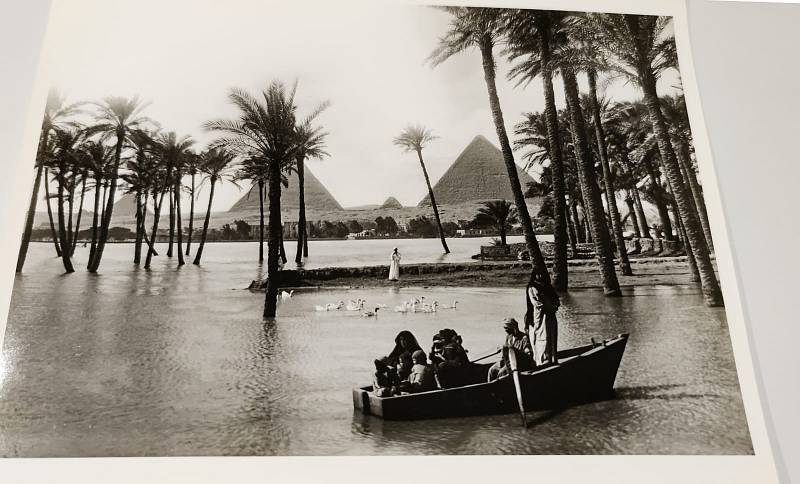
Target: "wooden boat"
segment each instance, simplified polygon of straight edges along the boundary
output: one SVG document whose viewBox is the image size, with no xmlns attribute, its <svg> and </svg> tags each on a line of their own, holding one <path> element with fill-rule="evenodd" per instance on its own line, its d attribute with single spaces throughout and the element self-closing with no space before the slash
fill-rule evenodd
<svg viewBox="0 0 800 484">
<path fill-rule="evenodd" d="M 614 394 L 613 386 L 629 335 L 622 334 L 602 342 L 569 349 L 558 352 L 558 364 L 519 373 L 525 410 L 546 410 L 611 398 Z M 472 364 L 467 379 L 473 383 L 462 386 L 419 393 L 384 397 L 379 397 L 372 392 L 372 385 L 353 389 L 353 407 L 363 413 L 389 420 L 410 420 L 510 413 L 519 411 L 514 384 L 511 377 L 507 376 L 491 382 L 486 381 L 491 362 L 483 364 Z"/>
</svg>

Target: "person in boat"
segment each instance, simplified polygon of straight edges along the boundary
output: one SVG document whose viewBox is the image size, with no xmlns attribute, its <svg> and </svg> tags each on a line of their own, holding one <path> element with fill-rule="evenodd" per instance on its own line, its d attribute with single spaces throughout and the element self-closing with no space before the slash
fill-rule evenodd
<svg viewBox="0 0 800 484">
<path fill-rule="evenodd" d="M 433 390 L 437 387 L 434 373 L 432 368 L 427 363 L 427 358 L 423 350 L 417 350 L 412 355 L 413 364 L 409 376 L 407 390 L 411 393 L 416 393 L 429 391 Z"/>
<path fill-rule="evenodd" d="M 394 249 L 391 255 L 390 262 L 389 281 L 399 281 L 399 272 L 401 256 L 399 253 L 398 248 L 394 248 Z"/>
<path fill-rule="evenodd" d="M 467 355 L 467 351 L 463 348 L 461 336 L 457 334 L 454 330 L 447 328 L 438 332 L 433 339 L 433 345 L 430 357 L 435 372 L 438 377 L 439 382 L 443 388 L 448 388 L 460 386 L 466 375 L 469 363 Z"/>
<path fill-rule="evenodd" d="M 400 380 L 407 380 L 413 365 L 412 357 L 413 353 L 421 348 L 413 334 L 407 330 L 403 330 L 395 337 L 395 346 L 391 353 L 386 358 L 387 364 L 395 368 Z"/>
<path fill-rule="evenodd" d="M 397 373 L 396 369 L 388 364 L 388 360 L 385 356 L 384 358 L 374 360 L 375 370 L 373 377 L 373 392 L 380 397 L 387 397 L 399 394 L 401 381 Z"/>
<path fill-rule="evenodd" d="M 550 283 L 546 281 L 543 275 L 538 273 L 532 274 L 526 289 L 526 304 L 525 325 L 526 333 L 530 334 L 532 342 L 534 362 L 537 366 L 557 363 L 557 331 L 558 327 L 556 313 L 560 306 L 560 300 L 557 293 Z"/>
<path fill-rule="evenodd" d="M 518 322 L 513 318 L 505 318 L 503 321 L 503 327 L 507 335 L 502 350 L 503 355 L 500 361 L 491 366 L 488 373 L 488 381 L 492 381 L 506 375 L 510 372 L 508 360 L 508 351 L 516 351 L 518 370 L 523 371 L 534 368 L 533 348 L 526 333 L 520 331 Z"/>
</svg>

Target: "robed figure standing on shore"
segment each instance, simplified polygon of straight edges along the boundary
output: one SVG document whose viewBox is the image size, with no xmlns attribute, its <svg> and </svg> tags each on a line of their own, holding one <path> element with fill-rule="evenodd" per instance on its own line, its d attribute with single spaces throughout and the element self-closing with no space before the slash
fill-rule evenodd
<svg viewBox="0 0 800 484">
<path fill-rule="evenodd" d="M 391 257 L 389 275 L 389 281 L 395 281 L 399 280 L 399 270 L 401 257 L 397 248 L 394 248 Z"/>
<path fill-rule="evenodd" d="M 529 335 L 534 354 L 534 361 L 537 366 L 557 363 L 557 337 L 558 327 L 556 313 L 560 305 L 559 297 L 554 288 L 538 273 L 534 273 L 531 278 L 526 288 L 526 301 L 525 328 Z"/>
</svg>

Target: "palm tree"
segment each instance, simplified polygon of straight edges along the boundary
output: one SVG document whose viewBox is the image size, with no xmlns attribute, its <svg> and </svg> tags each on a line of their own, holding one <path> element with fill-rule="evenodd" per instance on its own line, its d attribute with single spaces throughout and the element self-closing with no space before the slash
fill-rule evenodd
<svg viewBox="0 0 800 484">
<path fill-rule="evenodd" d="M 424 161 L 422 155 L 422 151 L 425 146 L 436 138 L 430 130 L 421 125 L 409 125 L 392 141 L 395 145 L 399 146 L 406 152 L 416 152 L 425 179 L 431 204 L 433 209 L 435 222 L 436 222 L 440 238 L 445 254 L 449 254 L 450 252 L 446 242 L 435 197 Z"/>
<path fill-rule="evenodd" d="M 297 147 L 296 126 L 296 115 L 297 107 L 295 103 L 296 84 L 288 90 L 280 81 L 273 81 L 259 99 L 242 90 L 234 89 L 229 95 L 229 100 L 240 110 L 238 118 L 231 120 L 219 120 L 206 123 L 206 129 L 221 133 L 222 137 L 215 142 L 215 146 L 226 146 L 243 156 L 252 156 L 257 153 L 259 157 L 268 162 L 268 177 L 269 223 L 267 269 L 267 282 L 264 312 L 264 318 L 275 318 L 279 280 L 277 282 L 278 262 L 282 232 L 280 207 L 281 185 L 281 175 L 295 159 Z M 324 105 L 312 113 L 307 119 L 312 120 L 324 109 Z"/>
<path fill-rule="evenodd" d="M 156 157 L 157 147 L 156 134 L 138 130 L 131 133 L 130 139 L 135 151 L 135 156 L 127 162 L 128 173 L 122 175 L 122 179 L 128 184 L 127 192 L 136 194 L 137 208 L 137 215 L 136 240 L 134 250 L 134 263 L 138 265 L 141 261 L 141 250 L 142 242 L 146 240 L 146 219 L 149 194 L 153 192 L 154 206 L 157 202 L 156 191 L 157 177 L 161 176 L 159 161 Z M 148 253 L 154 250 L 148 241 Z"/>
<path fill-rule="evenodd" d="M 186 160 L 193 157 L 194 153 L 190 151 L 190 147 L 195 143 L 189 135 L 177 138 L 174 132 L 170 132 L 167 136 L 161 143 L 164 154 L 168 161 L 168 176 L 171 176 L 171 180 L 173 184 L 171 191 L 173 197 L 175 213 L 174 218 L 174 227 L 177 228 L 177 242 L 178 266 L 184 265 L 182 242 L 181 201 L 182 183 L 183 171 Z M 175 229 L 171 224 L 171 231 Z"/>
<path fill-rule="evenodd" d="M 199 168 L 202 162 L 202 158 L 196 154 L 192 153 L 187 155 L 184 161 L 184 168 L 185 174 L 190 176 L 191 181 L 189 189 L 190 199 L 190 210 L 189 223 L 185 255 L 189 257 L 194 225 L 194 209 L 196 193 L 196 176 L 199 172 Z"/>
<path fill-rule="evenodd" d="M 691 131 L 684 98 L 682 95 L 661 97 L 662 109 L 670 127 L 670 133 L 683 177 L 687 182 L 693 197 L 703 231 L 709 249 L 712 253 L 714 249 L 703 192 L 696 176 L 690 153 L 691 139 Z"/>
<path fill-rule="evenodd" d="M 605 191 L 607 205 L 615 243 L 620 260 L 620 267 L 624 276 L 633 274 L 628 256 L 623 233 L 620 214 L 616 200 L 616 191 L 610 163 L 602 115 L 607 109 L 608 103 L 597 98 L 597 73 L 593 67 L 588 67 L 587 72 L 589 87 L 588 103 L 591 111 L 592 122 L 594 126 L 597 148 L 603 175 L 603 183 Z"/>
<path fill-rule="evenodd" d="M 503 10 L 491 8 L 449 7 L 440 7 L 451 15 L 449 30 L 439 40 L 439 45 L 429 57 L 429 62 L 436 67 L 457 54 L 476 48 L 480 51 L 491 112 L 509 178 L 511 189 L 514 195 L 514 200 L 525 237 L 526 243 L 535 271 L 541 274 L 549 282 L 550 277 L 533 228 L 533 224 L 526 204 L 511 146 L 506 131 L 496 85 L 496 67 L 493 51 L 496 43 L 500 41 L 504 30 Z"/>
<path fill-rule="evenodd" d="M 76 175 L 76 169 L 79 165 L 80 150 L 79 146 L 85 133 L 77 129 L 69 129 L 53 128 L 54 142 L 53 150 L 46 162 L 54 176 L 57 186 L 58 237 L 61 250 L 62 261 L 66 272 L 75 272 L 71 259 L 72 253 L 72 239 L 71 226 L 66 223 L 65 210 L 66 194 L 74 190 Z"/>
<path fill-rule="evenodd" d="M 563 24 L 568 17 L 566 12 L 553 11 L 515 10 L 508 18 L 509 56 L 511 60 L 522 58 L 512 69 L 509 74 L 509 78 L 518 78 L 520 83 L 528 83 L 538 76 L 542 78 L 543 92 L 545 101 L 544 124 L 546 136 L 541 146 L 547 150 L 552 174 L 552 198 L 554 206 L 554 234 L 553 287 L 560 292 L 568 290 L 567 245 L 568 229 L 566 199 L 565 169 L 553 83 L 553 76 L 558 60 L 558 52 L 564 39 Z"/>
<path fill-rule="evenodd" d="M 89 264 L 89 272 L 96 272 L 99 267 L 108 236 L 108 232 L 111 220 L 122 158 L 122 152 L 131 131 L 141 128 L 152 121 L 141 115 L 141 111 L 148 105 L 135 96 L 129 99 L 121 97 L 107 97 L 100 103 L 95 103 L 98 109 L 97 122 L 90 130 L 94 133 L 101 133 L 103 140 L 115 137 L 114 163 L 109 174 L 110 181 L 107 199 L 100 226 L 100 230 L 96 249 Z"/>
<path fill-rule="evenodd" d="M 232 165 L 237 156 L 234 153 L 220 147 L 210 148 L 201 155 L 202 161 L 200 171 L 205 174 L 203 182 L 208 181 L 210 184 L 210 189 L 208 205 L 201 234 L 201 238 L 194 259 L 193 264 L 200 265 L 207 234 L 216 183 L 228 179 L 232 180 Z"/>
<path fill-rule="evenodd" d="M 297 245 L 295 261 L 299 265 L 304 257 L 308 257 L 308 252 L 304 184 L 304 175 L 305 171 L 304 164 L 306 159 L 311 158 L 320 159 L 329 154 L 324 151 L 327 133 L 321 130 L 321 128 L 312 126 L 310 122 L 305 122 L 298 125 L 296 129 L 297 143 L 298 148 L 295 157 L 295 164 L 294 169 L 298 174 L 299 208 L 297 238 Z"/>
<path fill-rule="evenodd" d="M 30 241 L 42 177 L 44 169 L 44 159 L 47 155 L 49 137 L 52 129 L 68 125 L 67 119 L 79 112 L 79 108 L 82 103 L 65 104 L 65 100 L 57 90 L 53 89 L 48 94 L 35 163 L 36 171 L 33 189 L 29 203 L 16 266 L 16 273 L 22 272 Z"/>
<path fill-rule="evenodd" d="M 658 77 L 663 70 L 674 66 L 675 43 L 667 29 L 672 19 L 665 17 L 634 15 L 606 15 L 590 14 L 591 23 L 598 33 L 598 48 L 607 53 L 606 57 L 615 61 L 613 67 L 636 81 L 642 90 L 663 165 L 665 174 L 673 193 L 684 230 L 697 264 L 706 306 L 718 306 L 723 304 L 721 292 L 709 254 L 709 249 L 704 236 L 697 212 L 693 208 L 691 202 L 692 195 L 684 183 L 679 164 L 674 151 L 656 87 Z"/>
<path fill-rule="evenodd" d="M 484 202 L 482 207 L 478 208 L 478 213 L 473 222 L 477 224 L 484 225 L 492 224 L 497 227 L 500 239 L 501 246 L 506 246 L 507 231 L 513 223 L 517 221 L 514 205 L 505 200 L 496 200 L 492 201 Z"/>
</svg>

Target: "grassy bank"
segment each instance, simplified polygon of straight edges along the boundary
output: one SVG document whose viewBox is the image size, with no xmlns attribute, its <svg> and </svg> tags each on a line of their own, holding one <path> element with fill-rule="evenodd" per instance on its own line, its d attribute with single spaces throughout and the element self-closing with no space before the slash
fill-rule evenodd
<svg viewBox="0 0 800 484">
<path fill-rule="evenodd" d="M 479 287 L 518 287 L 526 283 L 530 274 L 530 265 L 522 262 L 493 262 L 488 263 L 432 264 L 418 264 L 401 266 L 401 281 L 388 281 L 388 266 L 379 266 L 348 268 L 333 268 L 291 271 L 284 271 L 283 287 L 371 287 L 444 286 Z M 621 287 L 692 284 L 688 265 L 684 257 L 643 258 L 632 260 L 633 276 L 627 276 L 617 273 Z M 569 265 L 570 288 L 587 288 L 602 287 L 596 262 L 592 260 L 572 260 Z"/>
</svg>

